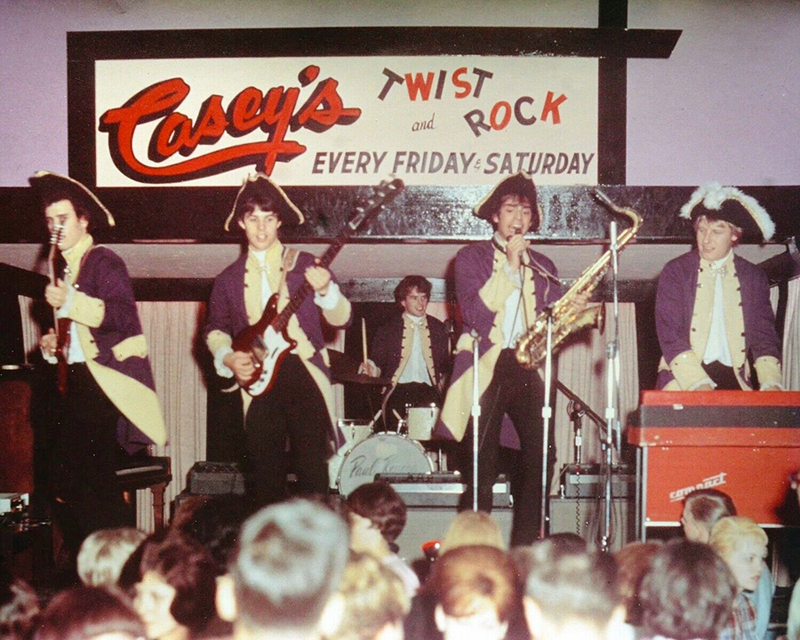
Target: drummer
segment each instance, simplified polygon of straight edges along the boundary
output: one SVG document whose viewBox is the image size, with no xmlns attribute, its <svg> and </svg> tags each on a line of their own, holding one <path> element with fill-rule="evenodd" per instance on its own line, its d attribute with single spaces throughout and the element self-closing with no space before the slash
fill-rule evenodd
<svg viewBox="0 0 800 640">
<path fill-rule="evenodd" d="M 391 385 L 384 396 L 384 407 L 383 416 L 385 430 L 397 431 L 397 416 L 405 417 L 406 407 L 441 406 L 445 376 L 450 366 L 450 353 L 448 336 L 444 323 L 426 313 L 432 286 L 426 278 L 418 275 L 408 275 L 401 280 L 394 291 L 395 300 L 402 311 L 378 329 L 371 345 L 371 357 L 362 366 L 362 371 L 373 377 L 391 378 Z"/>
</svg>

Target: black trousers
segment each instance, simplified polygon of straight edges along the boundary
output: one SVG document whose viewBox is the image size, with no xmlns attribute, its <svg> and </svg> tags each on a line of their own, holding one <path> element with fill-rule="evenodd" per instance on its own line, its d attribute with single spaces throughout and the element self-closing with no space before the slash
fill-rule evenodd
<svg viewBox="0 0 800 640">
<path fill-rule="evenodd" d="M 120 450 L 116 440 L 116 430 L 120 414 L 95 381 L 85 364 L 69 365 L 66 394 L 58 422 L 54 475 L 55 509 L 68 548 L 75 553 L 87 534 L 99 529 L 134 525 L 132 508 L 124 502 L 122 491 L 117 481 L 116 471 Z"/>
<path fill-rule="evenodd" d="M 716 360 L 711 363 L 701 363 L 702 367 L 708 375 L 717 385 L 716 389 L 721 390 L 742 390 L 736 377 L 733 368 L 725 365 Z"/>
<path fill-rule="evenodd" d="M 398 418 L 394 415 L 395 411 L 402 417 L 406 417 L 406 407 L 424 407 L 433 404 L 441 407 L 441 398 L 437 388 L 427 384 L 414 382 L 399 384 L 393 389 L 386 403 L 386 408 L 384 416 L 385 430 L 392 431 L 397 431 Z"/>
<path fill-rule="evenodd" d="M 298 355 L 289 354 L 284 359 L 277 373 L 276 383 L 266 395 L 253 399 L 245 418 L 248 492 L 255 508 L 281 501 L 287 497 L 287 474 L 291 466 L 298 479 L 297 488 L 301 494 L 326 494 L 328 489 L 327 452 L 327 435 L 331 427 L 329 414 L 322 394 Z"/>
<path fill-rule="evenodd" d="M 480 510 L 490 512 L 492 508 L 492 489 L 497 477 L 501 425 L 504 414 L 509 414 L 521 443 L 521 455 L 512 475 L 512 487 L 514 491 L 514 514 L 511 541 L 513 546 L 530 544 L 537 538 L 540 526 L 542 470 L 543 424 L 541 412 L 544 401 L 544 385 L 537 371 L 526 370 L 518 364 L 512 349 L 503 349 L 496 364 L 492 381 L 482 397 L 479 424 L 479 444 L 478 505 Z M 459 509 L 471 509 L 473 501 L 473 470 L 472 466 L 473 432 L 471 419 L 466 434 L 460 445 L 459 460 L 467 488 L 460 500 Z"/>
</svg>

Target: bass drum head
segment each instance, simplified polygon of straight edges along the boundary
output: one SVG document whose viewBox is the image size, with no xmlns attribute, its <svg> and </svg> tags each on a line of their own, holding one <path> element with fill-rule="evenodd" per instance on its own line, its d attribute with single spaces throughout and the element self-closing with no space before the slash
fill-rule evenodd
<svg viewBox="0 0 800 640">
<path fill-rule="evenodd" d="M 433 467 L 422 446 L 418 443 L 403 436 L 393 433 L 383 433 L 374 435 L 359 443 L 346 454 L 339 471 L 337 484 L 340 495 L 347 496 L 359 486 L 373 481 L 376 474 L 383 473 L 416 474 L 432 473 Z"/>
</svg>

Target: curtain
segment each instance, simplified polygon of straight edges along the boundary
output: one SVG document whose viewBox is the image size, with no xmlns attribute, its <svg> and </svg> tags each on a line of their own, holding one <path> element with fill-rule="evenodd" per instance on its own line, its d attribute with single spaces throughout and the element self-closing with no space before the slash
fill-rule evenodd
<svg viewBox="0 0 800 640">
<path fill-rule="evenodd" d="M 597 414 L 604 420 L 607 401 L 606 346 L 613 333 L 613 304 L 607 302 L 605 327 L 603 333 L 596 329 L 582 331 L 560 351 L 558 366 L 559 380 L 582 399 Z M 632 414 L 638 409 L 639 401 L 638 355 L 636 335 L 635 303 L 619 303 L 619 417 L 623 433 L 621 442 L 625 442 L 625 428 Z M 555 428 L 556 460 L 555 474 L 551 486 L 551 493 L 557 493 L 560 471 L 563 465 L 574 461 L 574 430 L 568 414 L 569 399 L 562 393 L 558 392 L 553 413 Z M 603 438 L 596 424 L 584 416 L 582 423 L 582 463 L 600 462 L 604 455 L 601 446 Z M 613 460 L 618 461 L 616 448 L 614 450 Z"/>
<path fill-rule="evenodd" d="M 785 390 L 800 390 L 800 276 L 789 281 L 783 340 L 782 366 L 783 384 Z"/>
<path fill-rule="evenodd" d="M 171 457 L 172 479 L 165 496 L 165 522 L 169 517 L 169 504 L 185 488 L 187 473 L 195 462 L 206 459 L 207 393 L 197 355 L 204 347 L 200 335 L 205 317 L 205 302 L 159 302 L 138 302 L 137 307 L 143 331 L 149 345 L 149 354 L 157 392 L 164 414 L 168 435 L 167 444 L 162 447 L 153 447 L 153 455 Z M 147 489 L 137 491 L 137 527 L 146 532 L 152 531 L 154 526 L 151 491 Z"/>
</svg>

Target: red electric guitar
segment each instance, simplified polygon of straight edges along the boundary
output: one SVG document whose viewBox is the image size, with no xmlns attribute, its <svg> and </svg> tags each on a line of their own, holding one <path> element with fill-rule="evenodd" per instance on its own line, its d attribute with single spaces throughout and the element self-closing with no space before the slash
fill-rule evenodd
<svg viewBox="0 0 800 640">
<path fill-rule="evenodd" d="M 56 309 L 54 309 L 54 329 L 56 336 L 56 344 L 57 374 L 58 388 L 62 395 L 66 393 L 67 387 L 67 369 L 68 365 L 66 356 L 69 340 L 71 322 L 69 318 L 58 318 Z M 50 239 L 50 250 L 48 262 L 50 285 L 57 286 L 58 270 L 57 261 L 61 254 L 58 245 L 62 240 L 64 232 L 64 218 L 60 217 L 54 223 Z"/>
<path fill-rule="evenodd" d="M 294 294 L 284 308 L 278 313 L 278 293 L 274 293 L 270 298 L 259 321 L 241 332 L 233 341 L 232 350 L 251 354 L 255 368 L 255 372 L 251 379 L 241 385 L 249 395 L 257 397 L 268 393 L 272 387 L 283 358 L 297 345 L 296 341 L 289 337 L 287 330 L 288 322 L 312 290 L 307 280 Z M 366 227 L 388 203 L 392 201 L 405 187 L 401 179 L 381 182 L 374 190 L 372 198 L 362 207 L 358 207 L 342 232 L 328 248 L 319 261 L 319 266 L 328 267 L 352 234 Z"/>
</svg>

